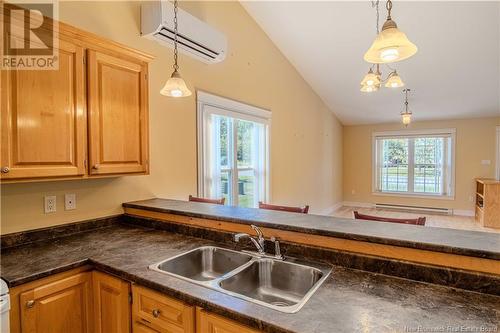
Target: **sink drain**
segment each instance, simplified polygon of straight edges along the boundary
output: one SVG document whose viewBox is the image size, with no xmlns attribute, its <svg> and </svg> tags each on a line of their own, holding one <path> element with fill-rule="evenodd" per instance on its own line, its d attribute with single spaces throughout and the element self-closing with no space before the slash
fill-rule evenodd
<svg viewBox="0 0 500 333">
<path fill-rule="evenodd" d="M 285 306 L 289 306 L 289 304 L 285 302 L 280 301 L 277 301 L 270 303 L 275 306 L 279 306 L 281 307 Z"/>
</svg>

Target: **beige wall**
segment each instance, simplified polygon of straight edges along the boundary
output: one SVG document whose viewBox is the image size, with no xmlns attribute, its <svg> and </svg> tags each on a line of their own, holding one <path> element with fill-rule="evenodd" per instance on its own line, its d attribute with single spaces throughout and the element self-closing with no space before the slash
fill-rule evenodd
<svg viewBox="0 0 500 333">
<path fill-rule="evenodd" d="M 229 54 L 223 63 L 206 65 L 184 55 L 180 56 L 181 73 L 193 89 L 200 89 L 272 110 L 271 153 L 271 193 L 273 202 L 288 204 L 310 204 L 313 212 L 323 212 L 342 200 L 342 126 L 286 59 L 237 2 L 182 2 L 181 6 L 225 33 L 229 42 Z M 168 198 L 186 199 L 189 194 L 196 193 L 196 105 L 194 96 L 183 99 L 173 99 L 161 96 L 158 92 L 171 72 L 172 50 L 139 37 L 140 11 L 138 2 L 60 2 L 60 20 L 150 53 L 156 57 L 150 68 L 150 109 L 151 175 L 109 179 L 2 185 L 1 203 L 1 234 L 120 213 L 122 202 L 158 196 Z M 57 212 L 45 215 L 43 211 L 43 195 L 57 195 Z M 64 211 L 64 193 L 77 193 L 77 210 Z"/>
<path fill-rule="evenodd" d="M 385 203 L 434 207 L 444 207 L 459 210 L 473 210 L 474 204 L 469 197 L 474 195 L 474 178 L 481 177 L 495 177 L 495 158 L 496 126 L 500 124 L 500 117 L 498 118 L 483 118 L 446 121 L 416 122 L 410 125 L 409 129 L 456 128 L 456 154 L 455 158 L 456 176 L 455 200 L 424 199 L 382 196 L 378 195 L 372 195 L 372 133 L 377 132 L 403 129 L 401 124 L 389 124 L 358 126 L 344 126 L 343 155 L 344 184 L 344 201 L 362 203 Z M 482 165 L 481 160 L 491 160 L 491 165 Z"/>
</svg>

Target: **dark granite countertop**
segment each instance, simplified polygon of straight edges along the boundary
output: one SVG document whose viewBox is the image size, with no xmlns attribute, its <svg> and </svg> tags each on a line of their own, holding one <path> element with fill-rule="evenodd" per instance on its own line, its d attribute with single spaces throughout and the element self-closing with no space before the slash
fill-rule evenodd
<svg viewBox="0 0 500 333">
<path fill-rule="evenodd" d="M 346 219 L 320 215 L 291 213 L 258 209 L 228 206 L 156 198 L 147 200 L 124 203 L 124 207 L 135 208 L 147 210 L 244 224 L 251 224 L 284 230 L 363 241 L 449 253 L 500 260 L 500 233 L 492 233 L 410 225 Z"/>
<path fill-rule="evenodd" d="M 211 244 L 229 248 L 228 244 L 217 244 L 210 241 L 148 228 L 119 224 L 48 241 L 3 249 L 0 267 L 1 277 L 7 281 L 11 287 L 58 272 L 89 263 L 96 268 L 159 291 L 182 300 L 190 304 L 196 305 L 267 332 L 304 332 L 308 333 L 353 332 L 411 332 L 420 328 L 435 329 L 441 327 L 463 327 L 475 329 L 489 328 L 491 333 L 500 320 L 500 297 L 455 289 L 334 266 L 332 274 L 297 314 L 286 314 L 270 309 L 160 273 L 146 269 L 148 265 L 196 247 Z"/>
</svg>

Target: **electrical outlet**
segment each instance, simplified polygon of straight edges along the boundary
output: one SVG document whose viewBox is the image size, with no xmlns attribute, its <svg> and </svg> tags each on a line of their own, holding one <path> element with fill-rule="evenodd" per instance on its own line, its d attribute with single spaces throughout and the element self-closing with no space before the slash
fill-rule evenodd
<svg viewBox="0 0 500 333">
<path fill-rule="evenodd" d="M 56 196 L 45 196 L 44 199 L 44 211 L 46 214 L 56 212 Z"/>
<path fill-rule="evenodd" d="M 65 210 L 72 210 L 76 209 L 76 194 L 65 194 Z"/>
<path fill-rule="evenodd" d="M 471 194 L 469 197 L 469 201 L 472 202 L 474 202 L 474 198 Z"/>
</svg>

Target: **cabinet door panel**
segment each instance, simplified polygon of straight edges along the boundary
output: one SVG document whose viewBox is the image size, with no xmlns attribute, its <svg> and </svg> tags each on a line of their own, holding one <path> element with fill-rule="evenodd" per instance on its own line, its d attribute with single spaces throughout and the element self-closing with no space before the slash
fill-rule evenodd
<svg viewBox="0 0 500 333">
<path fill-rule="evenodd" d="M 90 276 L 87 271 L 86 273 L 82 273 L 35 288 L 25 292 L 20 295 L 21 318 L 21 324 L 22 332 L 43 333 L 63 332 L 82 333 L 90 332 L 89 324 L 90 308 Z"/>
<path fill-rule="evenodd" d="M 130 332 L 130 305 L 129 301 L 130 289 L 130 284 L 120 279 L 95 271 L 92 274 L 94 305 L 94 327 L 95 333 L 125 333 Z"/>
<path fill-rule="evenodd" d="M 55 70 L 20 70 L 2 71 L 1 84 L 2 89 L 1 115 L 2 119 L 1 158 L 1 165 L 5 169 L 0 175 L 1 179 L 33 178 L 44 177 L 71 176 L 83 175 L 85 171 L 84 162 L 86 154 L 86 126 L 83 51 L 82 47 L 73 44 L 64 40 L 59 40 L 59 68 Z"/>
<path fill-rule="evenodd" d="M 101 174 L 142 173 L 147 172 L 148 156 L 147 129 L 148 129 L 146 64 L 140 61 L 134 62 L 95 51 L 89 49 L 88 54 L 89 61 L 88 65 L 89 83 L 90 152 L 91 166 L 90 174 L 95 175 Z"/>
</svg>

